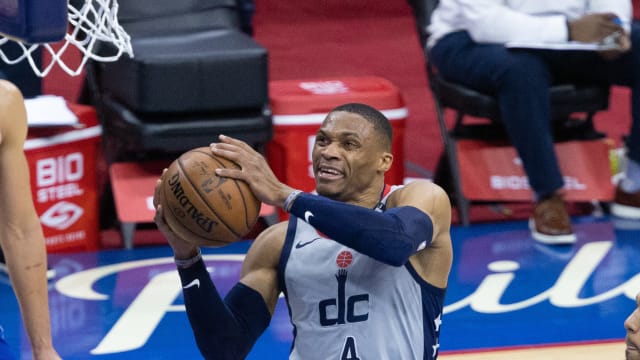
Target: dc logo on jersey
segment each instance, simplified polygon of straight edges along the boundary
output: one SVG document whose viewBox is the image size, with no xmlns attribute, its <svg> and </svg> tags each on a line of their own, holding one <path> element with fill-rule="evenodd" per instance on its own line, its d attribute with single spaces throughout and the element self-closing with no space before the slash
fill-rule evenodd
<svg viewBox="0 0 640 360">
<path fill-rule="evenodd" d="M 339 269 L 335 277 L 337 281 L 337 296 L 334 298 L 325 299 L 319 302 L 319 306 L 320 322 L 321 326 L 331 326 L 340 324 L 360 322 L 368 320 L 369 300 L 369 294 L 362 294 L 347 296 L 346 286 L 347 282 L 348 272 L 346 268 L 351 265 L 353 258 L 352 252 L 347 251 L 341 251 L 336 258 L 336 263 Z"/>
</svg>

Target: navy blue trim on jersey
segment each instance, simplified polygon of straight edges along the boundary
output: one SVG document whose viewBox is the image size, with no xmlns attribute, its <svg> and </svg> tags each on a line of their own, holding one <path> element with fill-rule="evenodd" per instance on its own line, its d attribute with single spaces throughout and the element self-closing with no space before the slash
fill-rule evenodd
<svg viewBox="0 0 640 360">
<path fill-rule="evenodd" d="M 297 228 L 297 218 L 292 216 L 289 220 L 285 239 L 281 253 L 277 270 L 277 274 L 280 290 L 286 295 L 285 279 L 284 278 L 285 268 L 289 258 L 291 251 L 293 247 L 293 242 Z"/>
<path fill-rule="evenodd" d="M 441 324 L 436 328 L 433 317 L 440 315 L 440 321 L 442 321 L 442 317 L 445 297 L 447 288 L 443 288 L 437 287 L 424 280 L 417 272 L 411 263 L 407 262 L 408 263 L 404 266 L 420 287 L 422 296 L 424 336 L 424 360 L 433 360 L 437 358 L 439 351 L 436 351 L 434 356 L 433 341 L 439 345 L 439 336 L 441 328 Z"/>
<path fill-rule="evenodd" d="M 310 224 L 318 230 L 334 240 L 359 252 L 391 266 L 403 266 L 415 252 L 431 243 L 433 236 L 433 224 L 431 218 L 421 210 L 411 206 L 396 207 L 383 212 L 355 205 L 337 201 L 322 196 L 303 193 L 297 197 L 290 209 L 290 213 Z"/>
<path fill-rule="evenodd" d="M 441 288 L 431 284 L 422 278 L 418 273 L 410 262 L 405 263 L 405 267 L 409 272 L 414 279 L 419 285 L 424 287 L 428 289 L 432 293 L 437 296 L 441 296 L 444 298 L 446 292 L 446 288 Z"/>
<path fill-rule="evenodd" d="M 280 289 L 285 296 L 286 302 L 290 320 L 292 318 L 292 314 L 287 291 L 285 279 L 285 271 L 294 243 L 297 226 L 297 218 L 293 216 L 290 216 L 287 229 L 286 235 L 281 254 L 277 271 L 277 275 Z M 293 340 L 291 344 L 290 353 L 294 348 L 297 331 L 295 324 L 292 323 L 293 327 Z"/>
</svg>

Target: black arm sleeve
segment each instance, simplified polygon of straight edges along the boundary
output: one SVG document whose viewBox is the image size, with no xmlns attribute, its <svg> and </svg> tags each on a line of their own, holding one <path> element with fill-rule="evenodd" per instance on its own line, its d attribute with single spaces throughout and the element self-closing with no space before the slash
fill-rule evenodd
<svg viewBox="0 0 640 360">
<path fill-rule="evenodd" d="M 384 263 L 394 266 L 402 266 L 408 261 L 409 257 L 432 242 L 433 232 L 433 224 L 431 218 L 415 207 L 407 206 L 392 208 L 384 212 L 379 212 L 359 206 L 336 201 L 317 195 L 303 193 L 296 198 L 291 207 L 290 213 L 304 220 L 334 240 Z"/>
<path fill-rule="evenodd" d="M 221 298 L 206 269 L 204 262 L 200 261 L 186 269 L 178 269 L 182 284 L 186 310 L 199 350 L 205 359 L 228 360 L 244 359 L 247 355 L 258 338 L 269 324 L 271 315 L 261 295 L 256 291 L 241 283 L 236 284 L 229 292 L 225 298 Z"/>
</svg>

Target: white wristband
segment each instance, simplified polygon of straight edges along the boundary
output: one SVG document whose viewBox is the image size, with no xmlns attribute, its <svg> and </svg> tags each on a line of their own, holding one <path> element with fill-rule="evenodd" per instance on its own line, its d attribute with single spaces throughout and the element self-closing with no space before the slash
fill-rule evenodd
<svg viewBox="0 0 640 360">
<path fill-rule="evenodd" d="M 197 249 L 197 254 L 193 257 L 186 259 L 175 259 L 175 257 L 174 256 L 174 261 L 177 267 L 181 269 L 185 269 L 191 266 L 197 262 L 202 259 L 202 256 L 200 248 Z"/>
<path fill-rule="evenodd" d="M 304 192 L 300 190 L 293 190 L 287 197 L 284 202 L 283 207 L 284 211 L 288 213 L 292 207 L 293 203 L 298 196 Z"/>
</svg>

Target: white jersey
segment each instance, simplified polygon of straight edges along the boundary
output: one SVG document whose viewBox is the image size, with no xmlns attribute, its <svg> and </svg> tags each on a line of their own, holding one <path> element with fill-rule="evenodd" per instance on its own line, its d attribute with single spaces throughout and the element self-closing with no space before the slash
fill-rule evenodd
<svg viewBox="0 0 640 360">
<path fill-rule="evenodd" d="M 429 29 L 430 34 L 428 47 L 432 47 L 441 38 L 452 31 L 467 30 L 473 40 L 480 43 L 505 43 L 511 41 L 562 42 L 567 40 L 568 32 L 566 23 L 567 19 L 575 19 L 590 13 L 612 12 L 622 19 L 625 30 L 630 31 L 630 20 L 632 16 L 632 2 L 627 0 L 468 0 L 441 0 L 437 9 L 433 12 Z"/>
<path fill-rule="evenodd" d="M 410 263 L 400 267 L 390 266 L 325 237 L 304 221 L 291 216 L 279 268 L 280 282 L 287 297 L 291 320 L 294 327 L 294 338 L 290 359 L 295 360 L 336 360 L 433 359 L 437 357 L 439 344 L 438 340 L 445 290 L 431 285 L 420 278 Z"/>
</svg>

